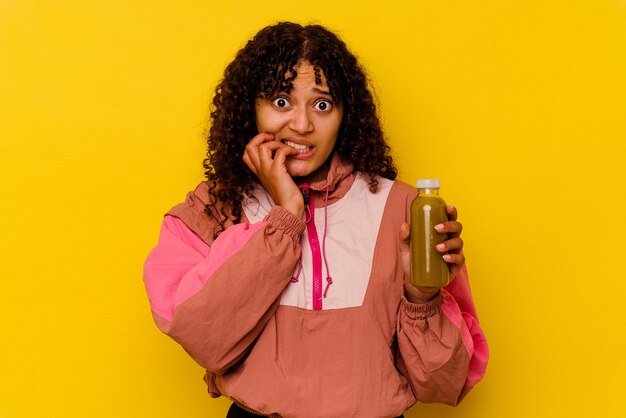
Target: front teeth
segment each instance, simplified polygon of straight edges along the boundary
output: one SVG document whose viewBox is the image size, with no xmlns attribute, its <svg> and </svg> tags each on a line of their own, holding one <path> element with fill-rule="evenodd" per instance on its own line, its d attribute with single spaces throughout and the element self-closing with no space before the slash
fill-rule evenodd
<svg viewBox="0 0 626 418">
<path fill-rule="evenodd" d="M 311 147 L 303 145 L 294 143 L 294 142 L 287 140 L 286 139 L 285 144 L 294 148 L 300 153 L 304 153 L 309 151 Z"/>
</svg>

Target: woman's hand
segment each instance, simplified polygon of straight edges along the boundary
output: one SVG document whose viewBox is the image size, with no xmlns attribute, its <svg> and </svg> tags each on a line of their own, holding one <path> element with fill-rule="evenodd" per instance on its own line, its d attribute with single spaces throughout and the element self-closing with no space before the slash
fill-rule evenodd
<svg viewBox="0 0 626 418">
<path fill-rule="evenodd" d="M 460 237 L 463 228 L 461 223 L 457 222 L 457 209 L 453 206 L 447 206 L 448 217 L 449 221 L 443 223 L 435 226 L 436 232 L 448 234 L 448 240 L 441 243 L 436 247 L 437 251 L 443 254 L 443 258 L 448 264 L 450 272 L 450 280 L 453 280 L 463 267 L 465 260 L 464 256 L 462 253 L 463 241 Z"/>
<path fill-rule="evenodd" d="M 448 253 L 442 256 L 447 263 L 450 271 L 450 280 L 454 279 L 461 269 L 465 261 L 463 254 L 462 255 L 463 242 L 460 236 L 462 229 L 462 224 L 457 221 L 457 212 L 455 207 L 451 206 L 447 206 L 447 211 L 449 220 L 434 227 L 440 233 L 448 233 L 448 239 L 437 246 L 436 248 L 439 253 Z M 413 303 L 425 303 L 434 297 L 439 289 L 438 287 L 419 287 L 415 286 L 411 283 L 410 272 L 410 229 L 408 224 L 404 223 L 401 228 L 399 236 L 400 240 L 400 247 L 402 264 L 405 275 L 405 293 L 408 300 Z"/>
<path fill-rule="evenodd" d="M 277 141 L 273 141 L 274 135 L 267 133 L 259 133 L 249 142 L 245 149 L 243 157 L 244 162 L 258 178 L 263 186 L 273 198 L 274 202 L 288 210 L 301 220 L 304 208 L 304 203 L 302 195 L 299 189 L 288 172 L 285 163 L 287 156 L 298 153 L 295 149 L 282 143 Z"/>
</svg>

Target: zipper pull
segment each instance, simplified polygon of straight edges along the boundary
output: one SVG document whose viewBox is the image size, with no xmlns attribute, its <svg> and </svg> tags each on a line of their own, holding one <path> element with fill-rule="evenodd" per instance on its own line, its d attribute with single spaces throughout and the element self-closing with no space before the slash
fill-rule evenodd
<svg viewBox="0 0 626 418">
<path fill-rule="evenodd" d="M 310 199 L 309 190 L 309 185 L 305 183 L 305 184 L 300 185 L 299 187 L 303 196 L 304 202 L 305 207 L 307 207 L 309 203 Z"/>
<path fill-rule="evenodd" d="M 310 199 L 309 190 L 309 186 L 308 184 L 304 184 L 299 186 L 300 187 L 303 198 L 304 203 L 305 221 L 308 224 L 311 218 L 311 216 L 309 206 Z"/>
</svg>

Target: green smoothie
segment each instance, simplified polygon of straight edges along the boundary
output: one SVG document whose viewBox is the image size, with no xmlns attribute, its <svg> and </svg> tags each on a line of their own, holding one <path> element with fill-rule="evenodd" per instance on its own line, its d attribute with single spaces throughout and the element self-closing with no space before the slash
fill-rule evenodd
<svg viewBox="0 0 626 418">
<path fill-rule="evenodd" d="M 442 258 L 443 254 L 437 251 L 435 246 L 447 239 L 447 234 L 438 233 L 433 227 L 448 220 L 445 201 L 439 195 L 440 180 L 418 180 L 418 195 L 411 204 L 411 231 L 410 240 L 411 262 L 411 280 L 413 285 L 424 287 L 441 287 L 449 284 L 449 272 L 447 263 Z"/>
</svg>

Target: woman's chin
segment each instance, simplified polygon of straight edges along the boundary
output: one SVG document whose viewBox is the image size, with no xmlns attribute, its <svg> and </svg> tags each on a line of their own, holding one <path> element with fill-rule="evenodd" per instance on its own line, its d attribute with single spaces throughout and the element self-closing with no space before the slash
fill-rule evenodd
<svg viewBox="0 0 626 418">
<path fill-rule="evenodd" d="M 297 179 L 296 182 L 301 183 L 312 183 L 326 179 L 328 171 L 329 164 L 321 164 L 317 167 L 315 161 L 287 160 L 286 164 L 286 168 L 291 177 Z"/>
<path fill-rule="evenodd" d="M 314 183 L 325 180 L 327 174 L 320 171 L 319 170 L 311 172 L 307 170 L 296 170 L 292 171 L 288 170 L 288 172 L 297 184 L 308 183 Z"/>
<path fill-rule="evenodd" d="M 302 164 L 298 164 L 297 160 L 296 162 L 295 160 L 295 164 L 290 164 L 290 162 L 287 163 L 286 166 L 288 174 L 292 177 L 305 177 L 311 174 L 311 170 L 306 167 L 302 167 Z"/>
</svg>

